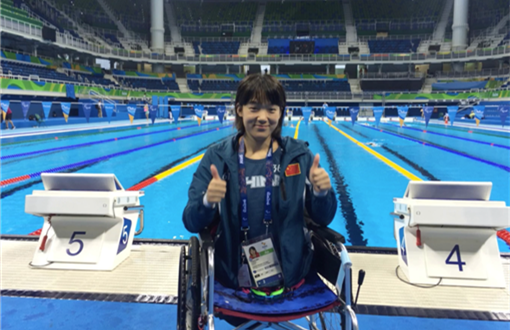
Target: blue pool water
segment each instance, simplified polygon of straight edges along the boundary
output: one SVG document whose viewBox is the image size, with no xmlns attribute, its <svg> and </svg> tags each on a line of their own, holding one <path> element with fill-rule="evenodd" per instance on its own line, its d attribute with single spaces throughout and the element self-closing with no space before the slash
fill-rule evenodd
<svg viewBox="0 0 510 330">
<path fill-rule="evenodd" d="M 2 140 L 1 180 L 32 174 L 32 179 L 2 187 L 1 204 L 1 234 L 27 234 L 42 227 L 42 219 L 23 212 L 25 195 L 44 188 L 36 173 L 61 168 L 69 172 L 90 173 L 115 173 L 124 188 L 128 188 L 165 170 L 203 153 L 208 146 L 236 133 L 229 123 L 209 122 L 199 127 L 192 122 L 175 125 L 135 125 L 131 127 L 8 139 Z M 491 200 L 501 200 L 510 205 L 510 133 L 432 125 L 427 128 L 419 123 L 408 124 L 403 128 L 391 123 L 382 124 L 376 129 L 372 123 L 366 124 L 334 123 L 340 130 L 384 156 L 424 180 L 459 181 L 489 181 L 493 183 Z M 300 125 L 298 138 L 308 141 L 312 152 L 321 154 L 321 164 L 330 174 L 339 202 L 339 208 L 331 227 L 344 235 L 350 244 L 384 247 L 396 247 L 393 235 L 393 220 L 389 213 L 393 210 L 393 198 L 402 196 L 408 183 L 408 179 L 323 122 L 314 122 L 309 125 Z M 145 228 L 141 238 L 188 238 L 192 235 L 182 226 L 181 215 L 187 200 L 187 191 L 198 162 L 143 189 L 146 193 L 142 200 L 145 207 Z M 284 135 L 294 136 L 296 121 L 282 129 Z M 499 239 L 500 250 L 508 253 L 509 247 Z"/>
</svg>

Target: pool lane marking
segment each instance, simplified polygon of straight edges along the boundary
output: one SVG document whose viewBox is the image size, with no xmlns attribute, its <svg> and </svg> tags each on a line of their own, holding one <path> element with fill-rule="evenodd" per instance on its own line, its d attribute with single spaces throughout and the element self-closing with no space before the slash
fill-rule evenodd
<svg viewBox="0 0 510 330">
<path fill-rule="evenodd" d="M 466 138 L 454 136 L 437 132 L 429 131 L 421 129 L 411 127 L 407 127 L 405 126 L 401 128 L 418 131 L 423 133 L 436 135 L 448 137 L 450 138 L 462 140 L 476 143 L 483 144 L 500 148 L 509 149 L 510 151 L 510 146 L 503 145 L 489 142 L 482 141 Z M 399 127 L 398 125 L 388 124 L 387 125 L 395 127 Z"/>
<path fill-rule="evenodd" d="M 300 127 L 301 120 L 299 120 L 296 126 L 294 137 L 294 139 L 298 139 L 299 129 L 299 125 Z"/>
<path fill-rule="evenodd" d="M 139 137 L 150 135 L 170 132 L 180 130 L 199 127 L 199 125 L 189 125 L 191 126 L 177 127 L 158 131 L 154 132 L 150 132 L 125 136 L 117 138 L 112 138 L 91 142 L 59 147 L 40 150 L 29 152 L 23 153 L 4 156 L 0 156 L 0 160 L 4 160 L 8 159 L 21 157 L 34 155 L 49 152 L 56 151 L 60 151 L 69 149 L 76 148 L 98 144 L 113 142 L 120 140 L 124 140 Z M 219 120 L 214 122 L 207 123 L 202 126 L 208 125 L 215 124 L 219 123 Z"/>
<path fill-rule="evenodd" d="M 507 229 L 502 229 L 497 232 L 497 236 L 502 240 L 510 247 L 510 233 Z M 372 126 L 364 125 L 360 125 L 360 126 L 372 129 L 377 131 L 381 131 L 387 134 L 394 135 L 401 138 L 412 140 L 415 140 L 413 139 L 401 136 L 397 134 L 387 132 L 383 130 L 371 127 Z M 371 151 L 373 150 L 368 148 L 368 147 L 352 138 L 349 139 L 352 141 L 356 141 L 358 145 L 362 147 L 364 150 L 368 149 Z M 426 145 L 450 152 L 455 153 L 457 153 L 446 149 L 445 149 L 426 143 Z M 344 133 L 334 126 L 332 124 L 331 128 L 332 127 L 347 137 L 348 137 L 348 135 Z M 416 181 L 424 181 L 419 178 L 418 177 Z M 416 141 L 414 141 L 422 144 L 424 144 L 423 143 Z M 463 154 L 458 153 L 461 155 Z"/>
<path fill-rule="evenodd" d="M 380 154 L 374 150 L 368 147 L 364 144 L 360 142 L 333 125 L 329 126 L 337 131 L 345 137 L 378 159 L 390 167 L 410 180 L 417 181 L 423 181 L 422 179 L 407 170 Z"/>
<path fill-rule="evenodd" d="M 194 164 L 200 161 L 203 157 L 205 153 L 199 155 L 176 166 L 158 174 L 127 189 L 127 190 L 132 191 L 140 190 L 156 182 L 160 181 L 169 176 Z"/>
<path fill-rule="evenodd" d="M 505 165 L 486 160 L 464 153 L 441 146 L 425 141 L 423 141 L 413 138 L 399 134 L 394 133 L 385 129 L 380 128 L 376 128 L 368 125 L 359 125 L 362 127 L 381 132 L 386 134 L 395 136 L 404 139 L 417 143 L 444 151 L 464 157 L 470 159 L 484 163 L 504 170 L 510 173 L 510 167 Z"/>
<path fill-rule="evenodd" d="M 38 177 L 43 173 L 51 173 L 63 171 L 71 168 L 85 165 L 123 155 L 131 153 L 137 151 L 177 141 L 191 137 L 200 135 L 216 131 L 223 129 L 232 128 L 232 126 L 228 126 L 220 127 L 196 133 L 181 137 L 178 137 L 149 145 L 136 148 L 100 157 L 95 158 L 72 164 L 38 172 L 13 178 L 0 181 L 0 187 L 6 186 L 12 184 Z"/>
<path fill-rule="evenodd" d="M 169 169 L 158 174 L 135 185 L 126 190 L 140 190 L 173 174 L 194 164 L 202 159 L 205 153 L 203 153 L 187 161 Z M 294 139 L 298 139 L 299 128 L 301 121 L 299 121 L 295 128 Z"/>
</svg>

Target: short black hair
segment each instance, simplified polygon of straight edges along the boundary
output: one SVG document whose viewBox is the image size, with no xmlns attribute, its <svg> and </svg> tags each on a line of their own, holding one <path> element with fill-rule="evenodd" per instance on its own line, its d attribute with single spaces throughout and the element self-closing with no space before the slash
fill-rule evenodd
<svg viewBox="0 0 510 330">
<path fill-rule="evenodd" d="M 281 134 L 283 123 L 283 115 L 286 105 L 286 95 L 282 84 L 277 79 L 270 75 L 252 74 L 243 79 L 238 86 L 236 95 L 235 104 L 236 109 L 235 114 L 235 124 L 238 131 L 241 135 L 245 133 L 245 129 L 242 118 L 237 113 L 238 108 L 248 104 L 254 101 L 258 103 L 263 103 L 280 106 L 281 115 L 277 127 L 272 134 L 273 139 L 281 139 Z"/>
</svg>

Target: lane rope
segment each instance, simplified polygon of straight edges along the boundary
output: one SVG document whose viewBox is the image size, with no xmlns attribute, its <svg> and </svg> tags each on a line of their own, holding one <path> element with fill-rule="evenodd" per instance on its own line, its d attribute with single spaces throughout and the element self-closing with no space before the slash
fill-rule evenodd
<svg viewBox="0 0 510 330">
<path fill-rule="evenodd" d="M 224 129 L 232 128 L 232 126 L 228 126 L 220 127 L 200 132 L 195 133 L 185 136 L 173 138 L 172 139 L 144 146 L 115 153 L 100 157 L 98 157 L 80 162 L 75 163 L 50 169 L 29 174 L 13 178 L 0 181 L 0 187 L 6 186 L 12 184 L 38 177 L 43 173 L 53 173 L 62 171 L 81 166 L 86 165 L 119 156 L 128 154 L 134 152 L 158 146 L 165 144 L 174 142 L 188 138 Z"/>
<path fill-rule="evenodd" d="M 28 156 L 55 151 L 64 150 L 75 148 L 88 146 L 122 140 L 151 135 L 164 133 L 198 127 L 198 123 L 197 125 L 193 125 L 168 129 L 154 132 L 150 132 L 121 137 L 119 138 L 113 138 L 101 140 L 99 141 L 89 142 L 67 146 L 46 149 L 23 153 L 4 156 L 0 156 L 0 160 L 2 160 L 21 157 Z M 202 125 L 202 126 L 220 123 L 217 121 L 208 123 Z"/>
</svg>

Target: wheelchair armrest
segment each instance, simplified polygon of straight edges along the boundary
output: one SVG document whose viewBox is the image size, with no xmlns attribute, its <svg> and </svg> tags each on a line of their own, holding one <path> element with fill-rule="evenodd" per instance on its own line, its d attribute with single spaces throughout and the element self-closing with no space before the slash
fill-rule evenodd
<svg viewBox="0 0 510 330">
<path fill-rule="evenodd" d="M 214 248 L 214 242 L 211 234 L 208 228 L 205 228 L 205 229 L 199 232 L 199 237 L 200 245 L 202 246 L 203 250 L 207 250 L 210 247 Z"/>
<path fill-rule="evenodd" d="M 324 240 L 326 240 L 334 244 L 339 243 L 345 244 L 346 241 L 344 236 L 341 234 L 327 227 L 322 227 L 315 225 L 310 224 L 309 229 L 313 231 L 315 235 Z"/>
</svg>

